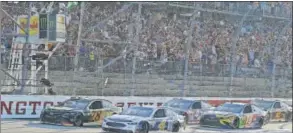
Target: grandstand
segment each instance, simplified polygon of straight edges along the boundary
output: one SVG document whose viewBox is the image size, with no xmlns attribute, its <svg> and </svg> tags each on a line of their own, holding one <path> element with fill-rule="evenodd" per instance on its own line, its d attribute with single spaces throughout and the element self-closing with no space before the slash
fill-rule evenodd
<svg viewBox="0 0 293 133">
<path fill-rule="evenodd" d="M 67 40 L 58 47 L 54 43 L 51 49 L 57 48 L 48 61 L 48 72 L 41 68 L 36 77 L 37 81 L 46 76 L 55 84 L 53 88 L 58 94 L 69 95 L 82 95 L 127 96 L 131 95 L 142 96 L 180 96 L 247 97 L 292 97 L 292 91 L 292 11 L 292 2 L 142 2 L 85 2 L 84 12 L 80 14 L 80 5 L 63 11 L 62 4 L 55 2 L 52 6 L 53 10 L 66 14 L 67 20 Z M 27 2 L 12 3 L 2 2 L 2 8 L 14 16 L 27 14 L 26 9 L 16 10 L 21 7 L 29 7 Z M 13 43 L 12 38 L 2 34 L 3 38 L 1 42 L 7 44 L 1 58 L 1 65 L 8 70 L 9 58 L 9 52 Z M 2 18 L 2 33 L 13 33 L 14 24 L 7 19 Z M 43 92 L 45 87 L 40 84 L 26 84 L 24 93 L 29 93 L 32 87 L 36 87 L 38 92 Z M 40 2 L 34 2 L 33 7 L 40 13 L 50 3 Z M 79 26 L 82 25 L 80 47 L 77 47 Z M 9 78 L 5 77 L 1 86 L 8 87 L 13 85 L 6 83 Z M 78 57 L 78 66 L 74 65 L 75 57 Z M 41 46 L 39 52 L 45 49 Z M 82 24 L 78 22 L 83 18 Z"/>
</svg>

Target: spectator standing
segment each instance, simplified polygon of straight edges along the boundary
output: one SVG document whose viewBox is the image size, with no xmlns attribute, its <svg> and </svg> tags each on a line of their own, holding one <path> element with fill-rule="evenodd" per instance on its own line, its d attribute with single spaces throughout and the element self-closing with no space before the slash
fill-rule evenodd
<svg viewBox="0 0 293 133">
<path fill-rule="evenodd" d="M 90 61 L 89 66 L 90 64 L 89 69 L 90 71 L 94 71 L 96 62 L 95 61 L 95 56 L 93 48 L 89 53 L 89 63 Z"/>
<path fill-rule="evenodd" d="M 238 56 L 237 54 L 238 61 L 237 59 L 236 68 L 236 74 L 240 73 L 238 72 L 240 71 L 241 73 L 241 67 L 243 60 L 243 56 L 244 56 L 241 52 Z"/>
<path fill-rule="evenodd" d="M 255 60 L 254 53 L 255 53 L 253 49 L 249 49 L 248 52 L 248 57 L 249 63 L 248 64 L 250 67 L 254 65 L 254 58 Z"/>
</svg>

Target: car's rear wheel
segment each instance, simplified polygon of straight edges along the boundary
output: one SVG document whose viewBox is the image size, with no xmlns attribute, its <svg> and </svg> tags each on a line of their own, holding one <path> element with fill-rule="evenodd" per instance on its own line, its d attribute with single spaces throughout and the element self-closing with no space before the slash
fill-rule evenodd
<svg viewBox="0 0 293 133">
<path fill-rule="evenodd" d="M 186 116 L 185 114 L 184 121 L 185 119 L 185 124 L 188 124 L 189 119 L 187 114 Z"/>
<path fill-rule="evenodd" d="M 288 122 L 292 120 L 292 114 L 293 113 L 290 112 L 286 113 L 285 123 L 286 122 Z"/>
<path fill-rule="evenodd" d="M 175 122 L 172 129 L 172 132 L 179 132 L 180 128 L 180 123 L 179 122 Z"/>
<path fill-rule="evenodd" d="M 200 125 L 204 123 L 204 118 L 200 118 L 200 122 L 199 123 Z"/>
<path fill-rule="evenodd" d="M 261 129 L 264 124 L 264 122 L 263 118 L 260 118 L 259 123 L 258 121 L 259 125 L 259 129 L 260 127 Z"/>
</svg>

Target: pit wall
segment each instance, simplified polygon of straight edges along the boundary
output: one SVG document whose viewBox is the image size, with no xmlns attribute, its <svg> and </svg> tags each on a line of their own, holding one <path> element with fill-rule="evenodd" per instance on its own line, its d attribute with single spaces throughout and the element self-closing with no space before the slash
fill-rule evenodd
<svg viewBox="0 0 293 133">
<path fill-rule="evenodd" d="M 59 102 L 62 102 L 71 97 L 69 96 L 49 96 L 37 95 L 39 96 L 33 95 L 1 95 L 1 119 L 12 118 L 39 118 L 41 112 L 45 107 L 55 105 Z M 105 99 L 111 101 L 115 106 L 122 107 L 125 109 L 129 107 L 134 105 L 139 106 L 161 106 L 165 102 L 176 97 L 119 97 L 111 96 L 107 97 L 97 96 L 87 96 L 87 98 L 96 99 Z M 214 106 L 219 105 L 227 101 L 232 101 L 245 102 L 247 103 L 254 99 L 261 99 L 259 98 L 231 98 L 211 97 L 189 97 L 183 99 L 202 100 L 206 101 Z M 276 98 L 268 100 L 280 100 L 285 102 L 291 105 L 292 103 L 292 99 L 284 99 Z M 263 98 L 266 99 L 268 98 Z"/>
</svg>

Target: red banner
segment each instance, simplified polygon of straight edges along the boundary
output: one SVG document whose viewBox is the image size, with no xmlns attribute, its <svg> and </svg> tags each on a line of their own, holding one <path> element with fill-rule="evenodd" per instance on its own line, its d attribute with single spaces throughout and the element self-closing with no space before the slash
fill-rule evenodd
<svg viewBox="0 0 293 133">
<path fill-rule="evenodd" d="M 238 102 L 245 103 L 249 103 L 252 101 L 250 100 L 207 100 L 207 101 L 210 105 L 215 106 L 215 107 L 220 105 L 226 102 Z"/>
</svg>

